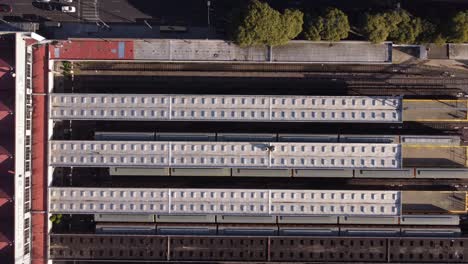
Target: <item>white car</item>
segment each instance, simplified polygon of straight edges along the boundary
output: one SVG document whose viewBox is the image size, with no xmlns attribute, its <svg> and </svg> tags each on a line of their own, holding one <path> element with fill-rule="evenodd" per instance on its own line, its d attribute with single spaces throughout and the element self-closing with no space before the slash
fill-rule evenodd
<svg viewBox="0 0 468 264">
<path fill-rule="evenodd" d="M 75 13 L 76 11 L 76 7 L 72 6 L 62 6 L 62 12 L 67 13 Z"/>
<path fill-rule="evenodd" d="M 73 0 L 60 0 L 60 2 L 69 3 L 73 3 Z"/>
</svg>

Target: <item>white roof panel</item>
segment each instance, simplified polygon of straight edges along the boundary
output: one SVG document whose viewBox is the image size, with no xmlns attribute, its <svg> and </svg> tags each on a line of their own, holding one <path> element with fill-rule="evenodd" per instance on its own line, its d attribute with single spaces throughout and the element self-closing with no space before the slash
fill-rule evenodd
<svg viewBox="0 0 468 264">
<path fill-rule="evenodd" d="M 65 167 L 69 166 L 78 167 L 111 167 L 115 166 L 136 167 L 166 167 L 181 168 L 186 167 L 197 168 L 221 168 L 225 167 L 236 168 L 371 168 L 401 168 L 401 152 L 399 144 L 355 143 L 307 143 L 301 142 L 289 143 L 263 142 L 191 142 L 177 141 L 173 142 L 163 141 L 61 141 L 55 140 L 49 142 L 50 166 Z"/>
<path fill-rule="evenodd" d="M 181 121 L 185 120 L 196 121 L 241 121 L 250 120 L 254 121 L 309 122 L 402 122 L 401 105 L 401 97 L 388 97 L 344 96 L 339 97 L 325 96 L 267 96 L 245 95 L 168 95 L 136 94 L 50 94 L 50 118 L 60 120 L 64 119 L 79 120 L 154 120 Z"/>
<path fill-rule="evenodd" d="M 323 190 L 263 190 L 255 189 L 251 190 L 241 189 L 160 189 L 94 188 L 49 187 L 49 213 L 81 213 L 85 214 L 92 213 L 145 213 L 165 215 L 195 214 L 252 215 L 296 215 L 300 216 L 315 215 L 365 215 L 394 216 L 400 214 L 401 206 L 400 191 L 345 191 Z"/>
</svg>

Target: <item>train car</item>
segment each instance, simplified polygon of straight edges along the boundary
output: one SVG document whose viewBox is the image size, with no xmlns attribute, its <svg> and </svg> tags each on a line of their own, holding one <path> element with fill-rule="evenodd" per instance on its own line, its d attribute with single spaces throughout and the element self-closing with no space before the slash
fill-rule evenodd
<svg viewBox="0 0 468 264">
<path fill-rule="evenodd" d="M 339 219 L 339 224 L 359 224 L 380 225 L 395 225 L 399 223 L 399 217 L 397 216 L 375 216 L 371 217 L 353 216 L 340 216 Z"/>
<path fill-rule="evenodd" d="M 179 225 L 171 224 L 165 223 L 167 224 L 157 224 L 156 227 L 158 235 L 217 235 L 217 226 L 213 224 L 189 224 Z"/>
<path fill-rule="evenodd" d="M 215 223 L 216 221 L 216 215 L 155 215 L 155 219 L 156 223 Z"/>
<path fill-rule="evenodd" d="M 133 141 L 154 141 L 155 139 L 155 132 L 114 132 L 96 131 L 94 134 L 94 139 L 97 140 L 107 140 L 111 141 L 112 140 Z"/>
<path fill-rule="evenodd" d="M 464 179 L 468 179 L 468 169 L 466 168 L 452 168 L 454 169 L 446 168 L 416 168 L 416 178 L 420 178 L 441 179 L 451 178 Z"/>
<path fill-rule="evenodd" d="M 354 172 L 354 177 L 357 178 L 413 178 L 414 170 L 410 168 L 406 168 L 408 169 L 391 169 L 379 170 L 359 169 L 355 169 Z"/>
<path fill-rule="evenodd" d="M 354 170 L 350 169 L 292 169 L 294 177 L 302 177 L 323 178 L 352 178 L 354 174 Z"/>
<path fill-rule="evenodd" d="M 122 223 L 97 223 L 95 230 L 96 234 L 137 234 L 152 235 L 156 234 L 156 226 L 153 224 L 134 223 L 130 224 Z"/>
<path fill-rule="evenodd" d="M 400 217 L 400 224 L 403 225 L 449 225 L 447 226 L 454 225 L 459 225 L 460 223 L 460 217 L 457 215 L 404 215 Z"/>
<path fill-rule="evenodd" d="M 155 220 L 154 215 L 148 214 L 95 214 L 94 217 L 94 221 L 97 222 L 116 222 L 147 223 L 153 223 Z"/>
</svg>

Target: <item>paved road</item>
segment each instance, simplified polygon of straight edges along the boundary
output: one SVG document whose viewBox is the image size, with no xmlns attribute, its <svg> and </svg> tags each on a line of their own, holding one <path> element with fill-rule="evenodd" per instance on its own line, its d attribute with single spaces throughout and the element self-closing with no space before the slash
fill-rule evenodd
<svg viewBox="0 0 468 264">
<path fill-rule="evenodd" d="M 13 8 L 13 12 L 7 15 L 3 14 L 6 19 L 15 20 L 27 19 L 31 20 L 48 21 L 73 22 L 103 22 L 110 23 L 114 22 L 123 23 L 129 23 L 147 20 L 151 20 L 151 23 L 174 25 L 178 24 L 194 26 L 207 26 L 207 11 L 206 0 L 193 0 L 189 1 L 181 0 L 164 1 L 160 0 L 75 0 L 70 4 L 63 4 L 56 0 L 52 0 L 52 4 L 57 10 L 48 11 L 39 3 L 37 3 L 32 0 L 0 0 L 0 3 L 10 4 Z M 71 14 L 61 12 L 60 9 L 64 5 L 71 5 L 76 7 L 76 12 Z"/>
<path fill-rule="evenodd" d="M 59 9 L 50 11 L 45 9 L 40 3 L 35 3 L 31 0 L 0 0 L 0 3 L 6 3 L 11 5 L 13 9 L 13 12 L 7 15 L 3 13 L 5 20 L 19 20 L 23 19 L 33 21 L 80 21 L 80 11 L 79 0 L 75 0 L 75 3 L 69 4 L 77 8 L 77 12 L 68 14 L 60 11 L 59 10 L 62 4 L 55 2 L 53 4 L 54 8 Z"/>
</svg>

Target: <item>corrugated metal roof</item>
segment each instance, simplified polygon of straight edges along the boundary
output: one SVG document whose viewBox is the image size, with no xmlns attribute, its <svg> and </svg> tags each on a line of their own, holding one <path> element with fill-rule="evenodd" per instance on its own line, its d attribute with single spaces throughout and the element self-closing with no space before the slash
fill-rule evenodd
<svg viewBox="0 0 468 264">
<path fill-rule="evenodd" d="M 165 95 L 143 94 L 51 94 L 50 99 L 50 118 L 60 120 L 64 119 L 81 120 L 164 120 L 181 121 L 185 120 L 196 121 L 257 121 L 280 122 L 402 122 L 401 105 L 401 97 L 391 97 L 343 96 L 339 97 L 325 96 L 266 96 L 244 95 Z"/>
<path fill-rule="evenodd" d="M 399 144 L 315 143 L 308 143 L 298 142 L 294 143 L 246 142 L 210 142 L 126 141 L 56 141 L 49 141 L 50 166 L 54 166 L 95 167 L 120 166 L 172 167 L 176 168 L 189 167 L 207 168 L 212 167 L 269 168 L 388 168 L 399 168 L 401 164 L 401 152 Z"/>
<path fill-rule="evenodd" d="M 118 188 L 89 188 L 49 187 L 49 212 L 54 213 L 145 213 L 165 215 L 189 214 L 194 215 L 201 214 L 248 215 L 373 215 L 390 216 L 399 215 L 401 206 L 400 191 L 367 191 L 279 190 L 257 189 L 250 190 L 240 189 L 140 189 Z"/>
</svg>

